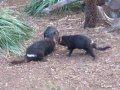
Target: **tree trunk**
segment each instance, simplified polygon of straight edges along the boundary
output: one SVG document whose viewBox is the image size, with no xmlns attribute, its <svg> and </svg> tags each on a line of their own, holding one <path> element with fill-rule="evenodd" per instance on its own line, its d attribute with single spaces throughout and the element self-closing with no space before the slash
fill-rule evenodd
<svg viewBox="0 0 120 90">
<path fill-rule="evenodd" d="M 97 0 L 96 4 L 99 6 L 105 5 L 105 0 Z"/>
<path fill-rule="evenodd" d="M 96 0 L 86 0 L 85 3 L 85 19 L 84 28 L 88 27 L 91 28 L 95 27 L 97 22 L 97 13 Z"/>
</svg>

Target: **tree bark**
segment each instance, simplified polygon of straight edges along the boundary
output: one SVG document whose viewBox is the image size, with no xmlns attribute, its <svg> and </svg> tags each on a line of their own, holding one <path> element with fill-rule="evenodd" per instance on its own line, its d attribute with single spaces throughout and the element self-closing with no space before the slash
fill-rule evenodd
<svg viewBox="0 0 120 90">
<path fill-rule="evenodd" d="M 85 3 L 85 19 L 84 28 L 88 27 L 91 28 L 95 27 L 97 22 L 97 11 L 96 0 L 86 0 Z"/>
<path fill-rule="evenodd" d="M 97 3 L 95 3 L 99 6 L 105 5 L 105 0 L 97 0 Z"/>
</svg>

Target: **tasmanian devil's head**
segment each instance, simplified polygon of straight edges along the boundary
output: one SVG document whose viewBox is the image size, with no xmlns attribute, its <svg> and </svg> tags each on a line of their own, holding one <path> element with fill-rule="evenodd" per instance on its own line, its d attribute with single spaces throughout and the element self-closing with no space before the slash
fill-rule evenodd
<svg viewBox="0 0 120 90">
<path fill-rule="evenodd" d="M 63 36 L 59 37 L 58 43 L 61 45 L 66 46 L 67 46 L 68 43 L 66 42 L 68 42 L 67 37 Z"/>
<path fill-rule="evenodd" d="M 58 31 L 55 27 L 51 26 L 48 26 L 45 32 L 44 33 L 44 38 L 48 38 L 53 40 L 54 42 L 58 43 L 59 32 Z"/>
</svg>

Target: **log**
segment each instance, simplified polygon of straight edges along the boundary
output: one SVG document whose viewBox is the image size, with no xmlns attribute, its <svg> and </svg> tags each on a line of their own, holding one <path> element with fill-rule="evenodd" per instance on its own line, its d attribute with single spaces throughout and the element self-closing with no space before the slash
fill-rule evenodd
<svg viewBox="0 0 120 90">
<path fill-rule="evenodd" d="M 62 0 L 53 5 L 46 8 L 41 11 L 48 14 L 51 12 L 59 9 L 66 5 L 75 1 L 77 0 Z"/>
<path fill-rule="evenodd" d="M 114 32 L 112 31 L 120 30 L 120 18 L 111 18 L 106 14 L 104 10 L 101 6 L 97 6 L 98 11 L 101 17 L 104 21 L 105 22 L 110 25 L 109 30 L 109 32 Z"/>
</svg>

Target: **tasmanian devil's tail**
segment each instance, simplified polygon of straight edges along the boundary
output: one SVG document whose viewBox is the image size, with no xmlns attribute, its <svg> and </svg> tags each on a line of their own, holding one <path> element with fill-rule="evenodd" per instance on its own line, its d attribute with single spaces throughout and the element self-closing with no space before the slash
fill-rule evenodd
<svg viewBox="0 0 120 90">
<path fill-rule="evenodd" d="M 24 60 L 20 61 L 12 61 L 11 63 L 12 65 L 21 64 L 25 62 Z"/>
<path fill-rule="evenodd" d="M 105 49 L 112 48 L 110 46 L 107 46 L 103 47 L 96 47 L 95 49 L 102 51 L 107 50 Z"/>
<path fill-rule="evenodd" d="M 29 62 L 26 60 L 22 60 L 20 61 L 13 61 L 9 63 L 12 65 L 21 64 Z"/>
<path fill-rule="evenodd" d="M 93 48 L 95 48 L 97 50 L 103 51 L 112 47 L 108 46 L 102 47 L 97 47 L 95 43 L 92 44 Z"/>
</svg>

